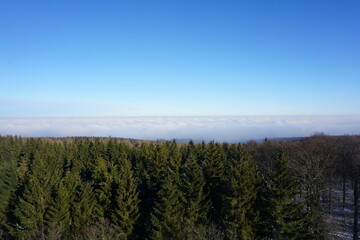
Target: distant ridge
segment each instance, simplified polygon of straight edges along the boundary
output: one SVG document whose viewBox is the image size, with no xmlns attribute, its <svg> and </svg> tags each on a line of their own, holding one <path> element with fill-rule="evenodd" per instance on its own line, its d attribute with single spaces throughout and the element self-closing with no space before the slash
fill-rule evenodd
<svg viewBox="0 0 360 240">
<path fill-rule="evenodd" d="M 280 141 L 284 142 L 291 141 L 295 141 L 300 140 L 305 138 L 307 137 L 280 137 L 278 138 L 266 138 L 262 141 L 265 141 L 266 139 L 270 141 Z"/>
</svg>

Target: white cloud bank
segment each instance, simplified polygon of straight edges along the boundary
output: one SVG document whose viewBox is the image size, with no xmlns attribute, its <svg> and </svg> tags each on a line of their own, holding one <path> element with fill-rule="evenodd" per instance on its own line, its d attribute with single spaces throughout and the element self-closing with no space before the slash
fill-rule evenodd
<svg viewBox="0 0 360 240">
<path fill-rule="evenodd" d="M 83 117 L 75 118 L 0 118 L 0 135 L 20 135 L 26 137 L 42 137 L 47 136 L 54 137 L 77 136 L 107 136 L 131 138 L 144 139 L 181 139 L 210 140 L 234 142 L 239 141 L 245 141 L 251 139 L 257 139 L 283 137 L 294 137 L 309 136 L 316 132 L 323 132 L 327 134 L 337 135 L 344 134 L 360 134 L 360 115 L 349 115 L 345 116 L 243 116 L 185 117 L 109 117 L 103 118 L 91 117 L 87 118 Z"/>
</svg>

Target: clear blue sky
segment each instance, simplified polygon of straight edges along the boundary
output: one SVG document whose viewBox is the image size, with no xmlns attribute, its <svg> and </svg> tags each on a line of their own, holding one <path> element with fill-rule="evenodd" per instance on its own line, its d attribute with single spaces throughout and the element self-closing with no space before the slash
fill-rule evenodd
<svg viewBox="0 0 360 240">
<path fill-rule="evenodd" d="M 216 0 L 194 1 L 159 1 L 155 0 L 133 1 L 103 1 L 93 0 L 33 1 L 1 0 L 0 8 L 0 117 L 94 116 L 203 115 L 279 115 L 314 114 L 360 114 L 360 1 L 305 0 L 293 1 L 220 1 Z"/>
</svg>

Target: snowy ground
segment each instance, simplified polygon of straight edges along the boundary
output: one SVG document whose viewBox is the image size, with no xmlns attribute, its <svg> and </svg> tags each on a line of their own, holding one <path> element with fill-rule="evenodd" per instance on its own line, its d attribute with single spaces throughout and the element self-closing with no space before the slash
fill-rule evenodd
<svg viewBox="0 0 360 240">
<path fill-rule="evenodd" d="M 352 236 L 353 226 L 353 192 L 351 187 L 351 183 L 349 182 L 346 187 L 347 187 L 346 196 L 346 202 L 345 207 L 343 210 L 342 201 L 342 193 L 341 186 L 336 186 L 333 196 L 333 206 L 329 215 L 325 216 L 327 221 L 330 232 L 330 239 L 337 240 L 352 240 L 353 234 Z"/>
</svg>

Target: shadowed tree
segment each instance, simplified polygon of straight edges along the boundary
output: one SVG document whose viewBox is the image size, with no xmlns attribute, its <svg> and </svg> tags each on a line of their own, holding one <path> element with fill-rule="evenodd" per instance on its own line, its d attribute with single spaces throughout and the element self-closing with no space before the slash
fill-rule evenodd
<svg viewBox="0 0 360 240">
<path fill-rule="evenodd" d="M 271 191 L 272 195 L 271 199 L 272 207 L 272 213 L 274 233 L 274 239 L 306 239 L 310 238 L 310 234 L 307 228 L 307 225 L 305 221 L 305 214 L 301 212 L 305 208 L 303 204 L 296 199 L 299 192 L 297 184 L 288 169 L 286 156 L 284 151 L 280 150 L 274 161 L 274 168 L 273 173 L 271 176 Z"/>
<path fill-rule="evenodd" d="M 206 181 L 206 191 L 208 192 L 210 201 L 211 202 L 210 215 L 211 221 L 217 223 L 221 223 L 221 213 L 222 203 L 223 187 L 225 168 L 225 155 L 220 145 L 211 141 L 206 148 L 204 158 L 204 173 Z"/>
</svg>

